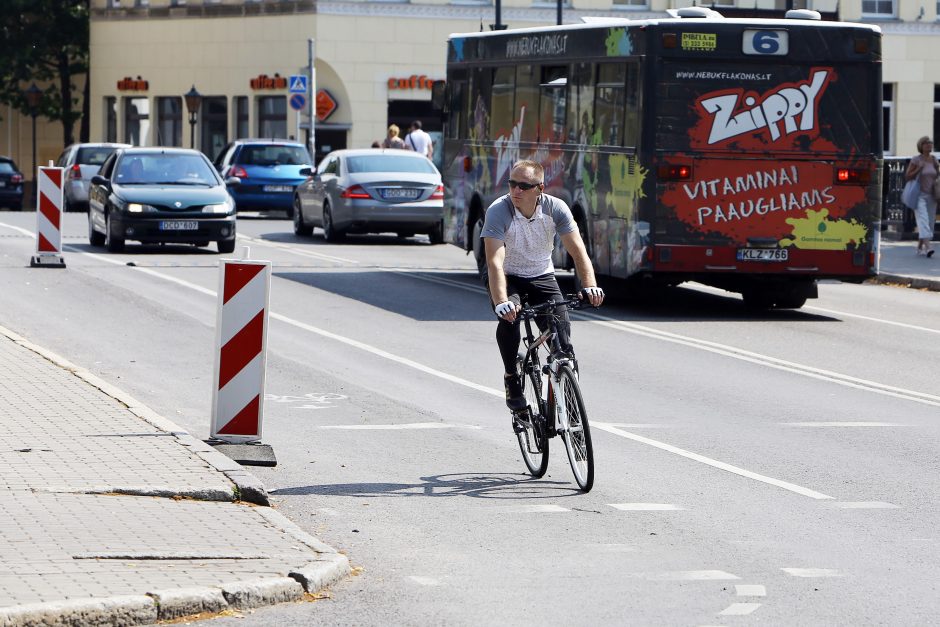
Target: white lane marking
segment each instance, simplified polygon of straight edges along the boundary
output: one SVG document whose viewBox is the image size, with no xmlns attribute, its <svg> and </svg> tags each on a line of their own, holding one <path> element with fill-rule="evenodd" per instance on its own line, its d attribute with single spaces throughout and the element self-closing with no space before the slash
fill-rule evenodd
<svg viewBox="0 0 940 627">
<path fill-rule="evenodd" d="M 615 320 L 598 314 L 582 311 L 578 313 L 595 324 L 638 335 L 694 348 L 767 367 L 803 376 L 883 395 L 940 407 L 940 396 L 897 387 L 789 361 L 727 345 L 664 331 L 629 322 Z"/>
<path fill-rule="evenodd" d="M 857 314 L 825 308 L 813 305 L 804 305 L 803 310 L 808 310 L 817 311 L 844 317 L 855 318 L 888 325 L 914 330 L 940 334 L 940 329 L 929 328 L 901 322 Z M 703 284 L 691 283 L 686 287 L 693 287 L 698 290 L 726 296 L 732 294 L 719 288 L 713 288 Z"/>
<path fill-rule="evenodd" d="M 740 577 L 721 570 L 695 570 L 693 571 L 677 571 L 647 574 L 646 578 L 657 581 L 705 581 L 728 580 L 735 580 L 740 579 Z"/>
<path fill-rule="evenodd" d="M 735 588 L 737 596 L 747 596 L 762 597 L 766 596 L 766 588 L 762 585 L 757 585 L 746 584 L 742 585 L 735 585 Z"/>
<path fill-rule="evenodd" d="M 734 603 L 719 613 L 717 615 L 734 616 L 749 615 L 759 608 L 762 605 L 759 603 Z"/>
<path fill-rule="evenodd" d="M 622 511 L 677 511 L 684 510 L 687 508 L 672 504 L 648 503 L 620 503 L 618 504 L 608 504 L 609 506 Z"/>
<path fill-rule="evenodd" d="M 315 427 L 321 429 L 354 430 L 409 430 L 463 428 L 468 429 L 482 429 L 480 426 L 458 424 L 442 423 L 409 423 L 407 424 L 371 424 L 349 425 L 333 425 L 321 426 Z"/>
<path fill-rule="evenodd" d="M 558 505 L 550 504 L 535 504 L 533 505 L 523 505 L 504 507 L 497 507 L 497 511 L 508 513 L 559 513 L 572 511 L 569 509 Z"/>
<path fill-rule="evenodd" d="M 796 577 L 809 578 L 843 577 L 842 573 L 835 569 L 813 568 L 782 568 L 780 569 L 789 575 Z"/>
<path fill-rule="evenodd" d="M 909 426 L 900 423 L 878 422 L 787 422 L 782 424 L 791 426 L 812 427 L 902 427 Z"/>
<path fill-rule="evenodd" d="M 4 223 L 0 222 L 0 227 L 4 227 L 21 233 L 25 235 L 30 237 L 34 237 L 35 233 L 26 229 L 17 226 Z"/>
<path fill-rule="evenodd" d="M 113 259 L 100 255 L 94 253 L 90 253 L 67 245 L 64 248 L 83 255 L 98 261 L 118 266 L 131 268 L 133 270 L 139 272 L 177 284 L 210 296 L 216 299 L 217 295 L 216 292 L 193 283 L 147 268 L 136 266 L 127 266 L 127 262 Z"/>
<path fill-rule="evenodd" d="M 847 509 L 897 509 L 901 507 L 892 503 L 873 501 L 867 502 L 836 502 L 831 504 L 832 508 Z"/>
<path fill-rule="evenodd" d="M 248 241 L 254 244 L 280 249 L 302 256 L 324 260 L 358 265 L 360 262 L 350 259 L 329 255 L 322 253 L 295 248 L 290 245 L 277 242 L 272 242 L 237 233 L 236 238 Z"/>
<path fill-rule="evenodd" d="M 606 423 L 614 426 L 624 428 L 663 428 L 670 429 L 675 427 L 675 425 L 671 425 L 651 423 Z"/>
<path fill-rule="evenodd" d="M 436 579 L 431 577 L 419 576 L 410 576 L 407 578 L 414 582 L 424 586 L 437 586 L 442 585 L 440 581 Z"/>
<path fill-rule="evenodd" d="M 723 470 L 785 489 L 815 499 L 834 499 L 832 497 L 798 485 L 756 473 L 722 462 L 661 442 L 622 430 L 605 423 L 594 422 L 593 426 L 598 429 L 670 452 L 683 457 Z"/>
</svg>

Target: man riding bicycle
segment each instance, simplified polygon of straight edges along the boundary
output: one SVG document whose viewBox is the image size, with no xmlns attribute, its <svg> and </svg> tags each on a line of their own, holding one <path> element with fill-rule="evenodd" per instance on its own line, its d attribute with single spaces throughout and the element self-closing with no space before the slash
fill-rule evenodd
<svg viewBox="0 0 940 627">
<path fill-rule="evenodd" d="M 565 249 L 574 261 L 576 272 L 584 287 L 581 294 L 595 307 L 601 306 L 605 294 L 597 285 L 592 264 L 569 207 L 560 199 L 544 193 L 544 169 L 535 161 L 523 160 L 514 164 L 509 177 L 510 192 L 494 201 L 487 210 L 482 232 L 488 272 L 488 284 L 494 310 L 499 319 L 496 337 L 505 372 L 504 382 L 507 406 L 514 411 L 524 410 L 527 405 L 524 395 L 521 376 L 516 367 L 521 332 L 517 316 L 523 297 L 532 306 L 552 300 L 558 302 L 564 301 L 555 276 L 552 258 L 556 231 Z M 568 347 L 570 324 L 565 308 L 559 307 L 555 314 L 563 316 L 564 337 L 560 338 L 563 346 Z"/>
</svg>

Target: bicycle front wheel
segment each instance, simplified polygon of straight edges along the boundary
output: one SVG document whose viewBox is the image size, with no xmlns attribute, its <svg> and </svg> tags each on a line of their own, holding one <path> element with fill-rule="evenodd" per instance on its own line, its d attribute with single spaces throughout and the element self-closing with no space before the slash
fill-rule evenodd
<svg viewBox="0 0 940 627">
<path fill-rule="evenodd" d="M 583 493 L 592 490 L 594 479 L 594 469 L 593 448 L 587 415 L 578 381 L 569 366 L 562 365 L 559 374 L 559 398 L 556 403 L 556 411 L 559 411 L 563 402 L 567 415 L 568 425 L 562 436 L 567 452 L 569 460 L 576 481 Z"/>
<path fill-rule="evenodd" d="M 545 419 L 542 411 L 540 394 L 542 382 L 541 377 L 537 363 L 529 362 L 524 363 L 520 358 L 519 363 L 519 370 L 523 375 L 523 385 L 524 393 L 528 406 L 528 410 L 514 417 L 514 427 L 524 461 L 531 475 L 537 478 L 542 478 L 546 474 L 549 458 L 549 446 L 544 427 Z"/>
</svg>

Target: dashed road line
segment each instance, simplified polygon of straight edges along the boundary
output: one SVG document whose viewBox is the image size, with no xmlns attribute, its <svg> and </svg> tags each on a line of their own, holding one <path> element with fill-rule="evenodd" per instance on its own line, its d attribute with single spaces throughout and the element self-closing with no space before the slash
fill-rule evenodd
<svg viewBox="0 0 940 627">
<path fill-rule="evenodd" d="M 728 616 L 737 616 L 748 615 L 752 613 L 760 607 L 761 603 L 734 603 L 717 614 L 719 615 Z"/>
<path fill-rule="evenodd" d="M 844 575 L 841 572 L 835 569 L 815 568 L 782 568 L 780 569 L 792 577 L 809 578 L 822 578 L 841 577 Z"/>
<path fill-rule="evenodd" d="M 737 596 L 760 597 L 766 596 L 766 589 L 764 585 L 746 584 L 742 584 L 740 585 L 735 585 L 736 594 Z"/>
</svg>

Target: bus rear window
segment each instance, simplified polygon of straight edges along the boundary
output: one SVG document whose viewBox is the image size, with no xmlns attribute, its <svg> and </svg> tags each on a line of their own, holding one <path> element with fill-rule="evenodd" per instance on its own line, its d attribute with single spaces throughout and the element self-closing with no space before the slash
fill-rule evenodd
<svg viewBox="0 0 940 627">
<path fill-rule="evenodd" d="M 828 154 L 870 154 L 878 144 L 876 111 L 880 85 L 874 85 L 872 66 L 799 66 L 744 64 L 709 64 L 684 62 L 664 62 L 662 76 L 654 95 L 659 148 L 668 152 L 703 151 L 737 152 L 741 150 L 772 153 L 805 152 Z"/>
</svg>

